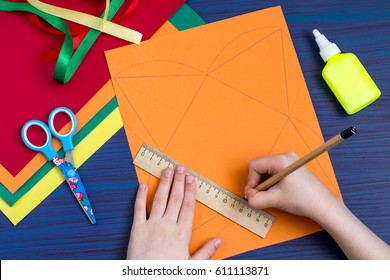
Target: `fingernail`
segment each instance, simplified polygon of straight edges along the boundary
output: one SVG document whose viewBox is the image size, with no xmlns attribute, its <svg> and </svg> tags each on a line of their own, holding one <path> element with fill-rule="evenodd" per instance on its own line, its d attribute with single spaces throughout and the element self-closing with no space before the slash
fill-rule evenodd
<svg viewBox="0 0 390 280">
<path fill-rule="evenodd" d="M 221 239 L 217 239 L 214 244 L 214 245 L 216 249 L 220 248 L 222 244 L 222 240 Z"/>
<path fill-rule="evenodd" d="M 164 170 L 164 176 L 168 178 L 172 177 L 173 173 L 173 170 L 169 168 L 168 168 Z"/>
<path fill-rule="evenodd" d="M 177 167 L 176 171 L 177 169 L 177 173 L 183 174 L 185 171 L 185 170 L 184 166 L 180 165 L 178 166 Z"/>
<path fill-rule="evenodd" d="M 188 184 L 193 183 L 194 179 L 195 178 L 191 175 L 187 175 L 186 178 L 186 183 L 190 183 Z"/>
<path fill-rule="evenodd" d="M 147 187 L 145 183 L 141 183 L 139 186 L 139 189 L 142 191 L 146 190 L 146 186 Z"/>
</svg>

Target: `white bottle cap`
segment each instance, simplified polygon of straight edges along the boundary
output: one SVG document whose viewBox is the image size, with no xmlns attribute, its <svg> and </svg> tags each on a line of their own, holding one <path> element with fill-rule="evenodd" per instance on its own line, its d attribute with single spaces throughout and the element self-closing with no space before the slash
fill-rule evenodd
<svg viewBox="0 0 390 280">
<path fill-rule="evenodd" d="M 338 48 L 336 44 L 329 42 L 329 40 L 322 34 L 316 29 L 314 29 L 313 32 L 316 42 L 319 47 L 320 51 L 320 55 L 324 61 L 325 62 L 331 57 L 336 54 L 341 52 L 339 48 Z"/>
</svg>

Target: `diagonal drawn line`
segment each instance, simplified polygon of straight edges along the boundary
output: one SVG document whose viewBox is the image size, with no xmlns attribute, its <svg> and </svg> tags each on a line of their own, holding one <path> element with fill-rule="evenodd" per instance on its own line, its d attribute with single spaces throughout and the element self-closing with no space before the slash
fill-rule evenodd
<svg viewBox="0 0 390 280">
<path fill-rule="evenodd" d="M 125 127 L 127 131 L 128 131 L 133 134 L 135 138 L 136 137 L 139 141 L 143 143 L 145 141 L 133 131 L 131 127 L 127 122 L 123 121 Z"/>
<path fill-rule="evenodd" d="M 284 116 L 289 117 L 285 113 L 269 105 L 264 102 L 259 100 L 252 96 L 230 85 L 220 80 L 219 79 L 212 76 L 209 76 L 210 78 L 215 80 L 215 81 L 219 82 L 224 85 L 232 89 L 238 93 L 251 99 L 257 103 L 259 103 L 271 109 Z"/>
<path fill-rule="evenodd" d="M 300 75 L 299 87 L 298 88 L 296 91 L 297 93 L 294 101 L 292 101 L 291 110 L 290 112 L 290 104 L 288 101 L 289 105 L 289 109 L 288 111 L 290 116 L 292 117 L 293 112 L 301 94 L 301 92 L 302 88 L 305 83 L 305 81 L 303 79 L 303 75 Z M 289 100 L 289 96 L 287 93 L 287 101 Z M 287 78 L 286 81 L 287 83 Z M 286 85 L 287 87 L 287 84 Z"/>
<path fill-rule="evenodd" d="M 197 230 L 201 229 L 202 227 L 207 226 L 216 218 L 220 215 L 219 214 L 215 216 L 214 216 L 202 224 L 198 226 L 195 228 L 193 228 L 192 233 L 193 233 Z M 224 232 L 228 226 L 232 223 L 234 223 L 230 220 L 227 220 L 225 224 L 216 231 L 216 235 L 217 235 Z M 202 244 L 203 246 L 203 243 L 199 242 L 192 242 L 188 245 L 193 245 Z M 211 226 L 213 226 L 212 224 Z"/>
<path fill-rule="evenodd" d="M 282 46 L 282 50 L 284 74 L 284 80 L 286 99 L 287 106 L 288 110 L 287 109 L 289 116 L 290 114 L 290 105 L 288 101 L 289 101 L 288 96 L 289 98 L 289 91 L 287 77 L 286 65 L 285 56 L 285 51 L 284 42 L 282 34 L 282 30 L 280 30 L 281 42 Z"/>
<path fill-rule="evenodd" d="M 205 226 L 209 225 L 213 220 L 222 215 L 217 213 L 201 224 L 196 227 L 193 228 L 192 231 L 193 232 L 200 229 Z M 235 223 L 229 219 L 227 219 L 225 225 L 221 227 L 220 228 L 217 232 L 217 233 L 221 233 L 221 232 L 225 231 L 225 230 L 231 223 Z"/>
<path fill-rule="evenodd" d="M 196 98 L 201 90 L 206 79 L 207 79 L 207 75 L 205 75 L 198 89 L 195 93 L 187 108 L 183 114 L 183 115 L 177 126 L 172 134 L 172 135 L 168 141 L 168 142 L 163 151 L 164 152 L 165 152 L 167 148 L 176 134 L 177 131 L 181 125 L 187 114 L 192 106 L 193 103 Z"/>
<path fill-rule="evenodd" d="M 305 123 L 301 120 L 293 116 L 291 116 L 291 120 L 293 124 L 293 121 L 297 121 L 298 122 L 304 126 L 320 139 L 322 140 L 323 139 L 322 135 L 318 134 L 314 129 Z"/>
<path fill-rule="evenodd" d="M 174 61 L 168 60 L 152 60 L 150 61 L 144 62 L 133 65 L 120 72 L 115 76 L 115 80 L 126 100 L 137 116 L 143 126 L 152 140 L 156 144 L 156 148 L 164 152 L 169 145 L 175 135 L 186 115 L 190 109 L 192 104 L 200 91 L 207 77 L 202 71 L 191 66 L 186 64 Z M 183 114 L 183 116 L 171 136 L 165 148 L 160 148 L 157 142 L 154 138 L 139 114 L 132 104 L 130 100 L 120 85 L 119 80 L 129 79 L 148 78 L 180 77 L 199 77 L 204 75 L 204 78 L 195 94 L 187 108 Z M 174 63 L 189 68 L 198 72 L 198 74 L 182 74 L 164 75 L 142 76 L 117 76 L 124 73 L 130 69 L 142 64 L 151 63 L 154 62 L 161 62 Z M 130 127 L 127 124 L 126 127 Z"/>
<path fill-rule="evenodd" d="M 318 160 L 317 157 L 315 160 L 320 167 L 320 168 L 325 175 L 326 177 L 329 181 L 332 186 L 333 190 L 340 194 L 340 192 L 332 182 L 332 181 L 329 177 L 327 172 L 326 172 L 321 164 Z M 305 139 L 300 132 L 296 126 L 294 122 L 291 121 L 291 122 L 293 125 L 298 134 L 301 138 L 308 149 L 310 152 L 311 150 L 311 149 Z"/>
<path fill-rule="evenodd" d="M 237 40 L 248 33 L 252 32 L 256 30 L 265 29 L 263 28 L 258 28 L 246 32 L 241 34 L 233 39 L 224 46 L 216 56 L 215 58 L 210 65 L 208 71 L 209 74 L 222 67 L 229 62 L 247 51 L 257 45 L 264 41 L 278 32 L 281 32 L 281 29 L 279 28 L 265 37 L 249 46 L 232 57 L 220 65 L 213 69 L 209 69 L 211 68 L 213 64 L 224 51 L 231 43 Z M 277 28 L 275 27 L 268 27 L 271 28 Z"/>
<path fill-rule="evenodd" d="M 212 216 L 208 219 L 196 227 L 193 228 L 193 232 L 194 231 L 206 225 L 219 216 L 221 215 L 217 213 L 213 216 Z"/>
<path fill-rule="evenodd" d="M 290 80 L 287 79 L 289 73 L 286 67 L 286 55 L 285 44 L 288 45 L 288 41 L 285 42 L 282 31 L 283 30 L 279 29 L 273 32 L 266 37 L 243 50 L 220 65 L 212 69 L 212 66 L 231 42 L 244 35 L 245 33 L 239 35 L 222 49 L 220 51 L 208 68 L 209 73 L 204 73 L 188 65 L 182 63 L 174 62 L 185 66 L 195 70 L 199 71 L 199 74 L 172 74 L 144 76 L 133 76 L 129 77 L 123 76 L 116 76 L 115 79 L 122 93 L 125 97 L 129 105 L 134 111 L 142 125 L 150 137 L 156 144 L 156 148 L 164 152 L 171 143 L 185 120 L 195 101 L 205 84 L 207 78 L 209 77 L 232 89 L 236 92 L 245 96 L 269 108 L 287 118 L 284 123 L 271 148 L 270 152 L 273 150 L 286 128 L 288 123 L 291 122 L 295 130 L 296 130 L 306 146 L 310 149 L 307 142 L 298 129 L 297 125 L 294 121 L 300 122 L 306 126 L 310 127 L 298 119 L 291 116 L 291 114 L 294 110 L 295 106 L 298 101 L 302 85 L 300 81 L 298 94 L 292 104 L 289 103 L 289 89 L 288 87 Z M 160 148 L 138 113 L 133 106 L 129 98 L 125 95 L 123 90 L 118 83 L 124 79 L 138 79 L 153 78 L 176 77 L 199 77 L 204 75 L 204 77 L 186 109 L 168 141 L 164 149 Z M 229 62 L 271 36 L 272 36 L 278 33 L 281 37 L 281 40 L 283 61 L 284 85 L 285 89 L 284 92 L 287 105 L 287 114 L 282 112 L 279 110 L 235 88 L 216 78 L 210 76 L 208 75 L 224 66 Z M 194 231 L 211 224 L 220 214 L 215 214 L 197 227 L 192 230 Z M 337 190 L 330 179 L 328 175 L 324 170 L 321 164 L 319 164 L 322 171 L 331 183 L 334 190 Z M 119 73 L 122 75 L 128 70 L 136 66 L 134 65 L 126 69 Z M 220 231 L 224 231 L 229 223 L 226 224 Z M 127 123 L 125 127 L 129 127 Z M 137 139 L 141 139 L 137 135 Z M 246 32 L 247 33 L 253 31 L 253 30 Z"/>
<path fill-rule="evenodd" d="M 285 52 L 283 41 L 282 30 L 279 28 L 273 32 L 269 34 L 265 37 L 258 41 L 257 41 L 248 47 L 232 57 L 217 67 L 209 71 L 210 77 L 241 93 L 242 94 L 252 98 L 254 100 L 261 103 L 270 108 L 286 116 L 286 114 L 271 106 L 253 97 L 248 94 L 243 92 L 224 82 L 215 77 L 210 75 L 211 74 L 218 69 L 224 66 L 234 59 L 238 57 L 250 49 L 276 34 L 280 35 L 282 46 L 282 59 L 283 63 L 284 83 L 284 89 L 286 100 L 288 111 L 287 109 L 288 114 L 290 111 L 288 99 L 287 75 L 286 71 Z M 231 41 L 227 43 L 225 47 L 221 49 L 221 50 L 213 61 L 210 65 L 210 69 L 213 63 L 230 44 L 235 41 L 242 36 L 248 33 L 253 32 L 257 30 L 264 29 L 262 28 L 257 28 L 244 33 L 236 37 Z"/>
<path fill-rule="evenodd" d="M 298 92 L 295 99 L 292 104 L 291 109 L 290 115 L 291 121 L 296 121 L 300 123 L 311 131 L 314 135 L 318 136 L 318 138 L 322 140 L 322 135 L 320 135 L 311 127 L 301 120 L 296 117 L 293 116 L 296 104 L 297 104 L 300 96 L 301 96 L 302 92 L 302 88 L 304 84 L 303 77 L 301 74 L 300 78 L 301 82 L 298 84 L 300 85 L 297 91 Z"/>
<path fill-rule="evenodd" d="M 289 121 L 289 119 L 290 121 L 289 116 L 286 120 L 279 133 L 275 140 L 275 141 L 271 147 L 268 153 L 268 155 L 270 155 L 272 150 L 273 150 L 279 140 L 287 125 L 287 124 Z"/>
<path fill-rule="evenodd" d="M 296 121 L 300 123 L 311 131 L 314 135 L 318 136 L 318 138 L 322 140 L 322 135 L 320 135 L 311 127 L 305 123 L 301 120 L 293 116 L 296 105 L 302 93 L 302 89 L 304 85 L 303 75 L 300 75 L 299 89 L 298 87 L 297 92 L 297 93 L 294 101 L 292 102 L 291 109 L 289 116 L 291 122 Z"/>
<path fill-rule="evenodd" d="M 120 90 L 122 94 L 125 98 L 127 102 L 132 109 L 135 113 L 137 117 L 148 134 L 151 138 L 153 142 L 157 144 L 157 142 L 154 138 L 144 122 L 143 121 L 136 109 L 134 107 L 129 99 L 125 93 L 124 95 L 124 91 L 120 85 L 118 81 L 115 80 L 116 83 Z"/>
</svg>

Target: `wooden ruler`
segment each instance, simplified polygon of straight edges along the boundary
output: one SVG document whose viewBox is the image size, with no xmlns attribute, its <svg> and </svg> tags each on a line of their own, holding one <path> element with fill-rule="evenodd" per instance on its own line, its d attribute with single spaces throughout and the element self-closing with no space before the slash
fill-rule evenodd
<svg viewBox="0 0 390 280">
<path fill-rule="evenodd" d="M 238 224 L 263 238 L 265 237 L 271 227 L 274 220 L 274 217 L 264 211 L 250 208 L 246 200 L 223 188 L 191 170 L 187 169 L 187 173 L 191 174 L 195 179 L 197 190 L 196 199 L 203 204 L 233 221 Z M 159 178 L 163 170 L 168 167 L 175 167 L 179 163 L 159 151 L 158 151 L 146 144 L 144 144 L 138 153 L 133 162 L 137 166 L 151 174 Z"/>
</svg>

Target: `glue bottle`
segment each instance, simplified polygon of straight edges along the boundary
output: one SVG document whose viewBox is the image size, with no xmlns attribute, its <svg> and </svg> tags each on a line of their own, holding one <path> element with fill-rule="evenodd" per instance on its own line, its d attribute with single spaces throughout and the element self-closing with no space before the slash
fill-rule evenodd
<svg viewBox="0 0 390 280">
<path fill-rule="evenodd" d="M 329 42 L 327 38 L 316 29 L 312 31 L 320 50 L 320 55 L 326 64 L 322 72 L 322 75 L 332 91 L 347 113 L 351 115 L 359 111 L 378 99 L 381 93 L 375 83 L 357 57 L 351 53 L 342 53 L 336 44 Z"/>
</svg>

